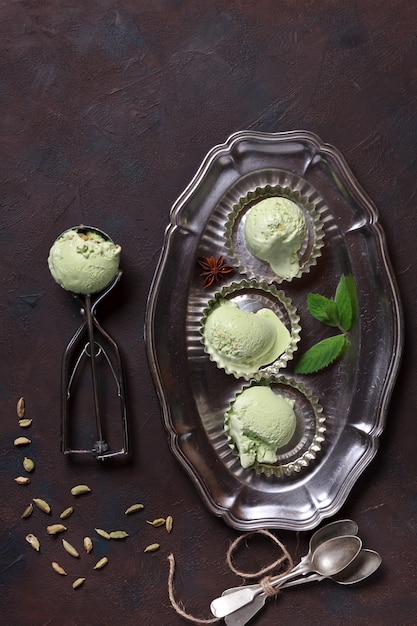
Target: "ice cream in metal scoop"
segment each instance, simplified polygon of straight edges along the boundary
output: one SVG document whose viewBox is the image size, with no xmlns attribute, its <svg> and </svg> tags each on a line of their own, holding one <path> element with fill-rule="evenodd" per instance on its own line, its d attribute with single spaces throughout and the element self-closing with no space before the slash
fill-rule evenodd
<svg viewBox="0 0 417 626">
<path fill-rule="evenodd" d="M 53 277 L 57 283 L 65 289 L 77 294 L 93 294 L 101 291 L 111 283 L 117 274 L 119 266 L 121 248 L 112 241 L 104 232 L 94 228 L 81 226 L 74 228 L 68 229 L 59 236 L 51 248 L 48 259 L 49 268 Z"/>
<path fill-rule="evenodd" d="M 71 291 L 80 304 L 83 321 L 68 344 L 64 354 L 62 366 L 62 450 L 64 454 L 89 453 L 100 460 L 128 453 L 127 419 L 121 355 L 117 344 L 102 327 L 96 317 L 96 307 L 119 282 L 122 273 L 119 267 L 120 247 L 113 242 L 109 236 L 98 228 L 81 225 L 66 230 L 56 239 L 49 253 L 48 264 L 52 275 L 56 282 L 67 291 Z M 90 363 L 93 405 L 90 410 L 84 402 L 76 404 L 77 381 L 84 375 L 84 365 Z M 121 420 L 115 423 L 113 403 L 108 399 L 108 389 L 115 384 Z M 79 445 L 78 432 L 88 433 L 93 439 L 90 446 Z M 95 416 L 95 428 L 89 429 L 83 417 L 90 417 L 91 411 Z M 121 438 L 122 444 L 114 444 Z"/>
</svg>

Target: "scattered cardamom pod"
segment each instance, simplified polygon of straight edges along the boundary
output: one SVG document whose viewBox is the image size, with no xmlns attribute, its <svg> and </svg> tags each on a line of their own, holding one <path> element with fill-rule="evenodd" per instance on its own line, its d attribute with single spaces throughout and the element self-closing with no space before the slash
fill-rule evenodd
<svg viewBox="0 0 417 626">
<path fill-rule="evenodd" d="M 67 572 L 56 562 L 52 562 L 52 567 L 54 570 L 56 572 L 61 575 L 66 576 L 67 574 Z"/>
<path fill-rule="evenodd" d="M 148 521 L 146 522 L 154 527 L 159 527 L 163 525 L 165 525 L 166 521 L 165 518 L 158 518 L 151 521 L 146 520 Z"/>
<path fill-rule="evenodd" d="M 114 531 L 110 532 L 110 538 L 113 539 L 123 539 L 129 536 L 128 533 L 122 530 L 117 530 L 119 531 Z"/>
<path fill-rule="evenodd" d="M 67 507 L 60 515 L 60 519 L 66 519 L 72 515 L 74 509 L 72 508 L 74 507 Z"/>
<path fill-rule="evenodd" d="M 30 480 L 30 478 L 29 477 L 19 476 L 14 479 L 18 484 L 24 485 L 29 484 Z"/>
<path fill-rule="evenodd" d="M 19 426 L 22 428 L 27 428 L 31 426 L 33 420 L 31 419 L 24 418 L 19 420 Z"/>
<path fill-rule="evenodd" d="M 172 531 L 173 525 L 173 518 L 170 514 L 169 516 L 167 516 L 165 524 L 167 532 L 169 533 Z"/>
<path fill-rule="evenodd" d="M 19 418 L 23 418 L 25 414 L 25 405 L 24 398 L 22 397 L 20 397 L 17 402 L 16 408 L 17 414 L 17 415 Z"/>
<path fill-rule="evenodd" d="M 33 501 L 39 509 L 48 514 L 51 512 L 51 509 L 48 503 L 42 499 L 38 498 L 34 498 Z"/>
<path fill-rule="evenodd" d="M 27 457 L 25 457 L 23 461 L 23 465 L 24 469 L 28 472 L 32 472 L 34 469 L 35 468 L 35 464 L 33 460 Z"/>
<path fill-rule="evenodd" d="M 90 537 L 86 536 L 83 541 L 84 548 L 87 553 L 89 553 L 92 551 L 93 547 L 93 543 L 91 538 Z"/>
<path fill-rule="evenodd" d="M 25 519 L 29 518 L 33 511 L 33 505 L 31 504 L 29 504 L 24 511 L 21 517 L 23 519 Z"/>
<path fill-rule="evenodd" d="M 95 528 L 95 530 L 97 533 L 99 535 L 104 538 L 109 540 L 111 538 L 109 533 L 104 530 L 97 528 Z"/>
<path fill-rule="evenodd" d="M 156 551 L 160 548 L 160 544 L 156 543 L 155 543 L 148 545 L 144 550 L 145 554 L 147 552 L 152 552 Z"/>
<path fill-rule="evenodd" d="M 54 535 L 62 532 L 67 530 L 67 526 L 66 528 L 63 524 L 52 524 L 54 525 L 47 526 L 47 533 L 51 535 Z"/>
<path fill-rule="evenodd" d="M 125 512 L 125 515 L 128 515 L 143 509 L 144 507 L 144 505 L 140 503 L 136 503 L 138 504 L 134 504 L 127 508 Z"/>
<path fill-rule="evenodd" d="M 62 539 L 63 546 L 67 553 L 74 557 L 74 558 L 78 558 L 79 557 L 79 553 L 78 552 L 74 546 L 64 539 Z"/>
<path fill-rule="evenodd" d="M 73 589 L 77 589 L 82 586 L 85 580 L 84 576 L 79 578 L 77 578 L 72 584 Z"/>
<path fill-rule="evenodd" d="M 75 485 L 71 490 L 71 494 L 75 496 L 76 496 L 91 492 L 91 489 L 86 485 Z"/>
<path fill-rule="evenodd" d="M 40 549 L 40 543 L 38 539 L 35 535 L 31 534 L 28 534 L 26 537 L 26 541 L 37 551 L 41 550 Z"/>
<path fill-rule="evenodd" d="M 31 441 L 29 438 L 21 436 L 21 437 L 16 438 L 14 441 L 14 445 L 17 446 L 22 446 L 27 445 L 31 443 Z"/>
<path fill-rule="evenodd" d="M 103 557 L 96 563 L 93 569 L 98 570 L 98 569 L 102 569 L 108 562 L 108 558 L 107 557 Z"/>
</svg>

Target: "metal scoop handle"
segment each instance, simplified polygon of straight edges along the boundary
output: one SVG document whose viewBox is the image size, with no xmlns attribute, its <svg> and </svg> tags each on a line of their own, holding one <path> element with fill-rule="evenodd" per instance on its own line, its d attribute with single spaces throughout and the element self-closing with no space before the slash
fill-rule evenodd
<svg viewBox="0 0 417 626">
<path fill-rule="evenodd" d="M 127 414 L 124 387 L 122 361 L 118 345 L 103 328 L 98 321 L 95 314 L 98 304 L 104 299 L 120 280 L 122 272 L 120 271 L 106 289 L 102 291 L 93 302 L 90 294 L 84 296 L 74 295 L 81 302 L 81 311 L 84 315 L 84 320 L 70 340 L 64 353 L 62 365 L 62 450 L 64 454 L 91 454 L 100 460 L 112 457 L 128 454 Z M 91 449 L 75 449 L 70 444 L 70 402 L 73 382 L 77 371 L 81 363 L 85 358 L 89 359 L 91 367 L 92 384 L 96 433 L 96 440 Z M 120 404 L 122 444 L 119 450 L 109 450 L 108 444 L 105 439 L 99 391 L 97 367 L 97 359 L 99 355 L 103 356 L 109 367 L 116 385 L 116 389 Z M 78 350 L 74 365 L 70 367 L 71 356 Z M 88 341 L 84 341 L 80 350 L 79 345 L 86 334 Z M 103 344 L 103 338 L 106 342 L 107 348 Z M 111 350 L 112 358 L 108 355 Z"/>
</svg>

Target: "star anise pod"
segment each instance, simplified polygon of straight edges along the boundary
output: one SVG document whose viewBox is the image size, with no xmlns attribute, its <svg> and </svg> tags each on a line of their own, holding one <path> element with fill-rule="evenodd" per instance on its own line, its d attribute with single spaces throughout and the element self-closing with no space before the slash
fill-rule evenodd
<svg viewBox="0 0 417 626">
<path fill-rule="evenodd" d="M 201 274 L 201 276 L 205 276 L 203 287 L 207 288 L 212 285 L 215 280 L 219 281 L 220 277 L 222 277 L 227 274 L 233 271 L 234 268 L 224 264 L 223 256 L 220 256 L 216 259 L 212 256 L 208 257 L 202 257 L 198 259 L 198 262 L 204 270 Z"/>
</svg>

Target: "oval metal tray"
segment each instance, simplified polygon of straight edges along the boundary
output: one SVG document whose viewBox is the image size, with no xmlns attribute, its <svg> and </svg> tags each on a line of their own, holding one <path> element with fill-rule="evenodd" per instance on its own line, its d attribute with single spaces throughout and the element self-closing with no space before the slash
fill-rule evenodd
<svg viewBox="0 0 417 626">
<path fill-rule="evenodd" d="M 209 152 L 193 179 L 172 208 L 161 255 L 148 298 L 145 328 L 148 357 L 161 405 L 170 448 L 191 478 L 209 509 L 237 530 L 250 530 L 266 527 L 308 531 L 341 508 L 355 482 L 376 454 L 402 352 L 403 334 L 401 304 L 376 208 L 357 182 L 340 153 L 310 132 L 296 131 L 272 134 L 242 131 L 234 134 L 223 144 L 215 147 Z M 325 244 L 320 257 L 307 275 L 279 285 L 296 306 L 301 319 L 300 354 L 317 341 L 332 334 L 332 330 L 312 318 L 306 308 L 307 293 L 315 292 L 332 297 L 341 274 L 352 274 L 358 291 L 359 318 L 351 333 L 348 348 L 338 362 L 316 374 L 307 376 L 294 375 L 293 361 L 281 372 L 307 385 L 318 398 L 326 417 L 326 436 L 321 453 L 315 462 L 295 475 L 279 477 L 260 474 L 237 464 L 223 430 L 223 417 L 233 397 L 246 383 L 217 368 L 204 351 L 199 331 L 202 313 L 209 299 L 223 286 L 244 278 L 237 269 L 220 284 L 204 290 L 197 258 L 223 255 L 230 265 L 225 246 L 224 227 L 232 206 L 252 189 L 269 185 L 295 186 L 316 190 L 315 205 L 323 222 Z"/>
</svg>

